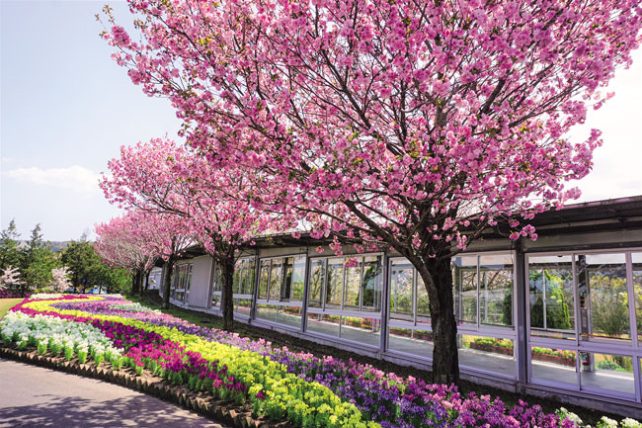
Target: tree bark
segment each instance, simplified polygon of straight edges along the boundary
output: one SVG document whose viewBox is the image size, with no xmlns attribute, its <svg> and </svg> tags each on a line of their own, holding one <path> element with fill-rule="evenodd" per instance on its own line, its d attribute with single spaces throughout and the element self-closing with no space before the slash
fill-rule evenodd
<svg viewBox="0 0 642 428">
<path fill-rule="evenodd" d="M 234 327 L 233 298 L 233 278 L 235 266 L 234 259 L 232 258 L 227 258 L 220 261 L 221 265 L 223 281 L 221 305 L 223 316 L 223 328 L 227 331 L 233 331 Z"/>
<path fill-rule="evenodd" d="M 139 279 L 138 292 L 139 296 L 142 296 L 144 291 L 145 287 L 146 274 L 144 270 L 141 270 L 140 272 Z"/>
<path fill-rule="evenodd" d="M 166 263 L 166 271 L 165 276 L 163 279 L 163 309 L 169 309 L 170 305 L 170 296 L 172 275 L 175 262 L 175 258 L 172 256 L 170 256 Z"/>
<path fill-rule="evenodd" d="M 454 304 L 452 278 L 451 260 L 448 256 L 444 258 L 427 258 L 418 270 L 427 289 L 430 303 L 431 321 L 433 336 L 433 353 L 432 370 L 433 382 L 445 384 L 458 383 L 460 378 L 458 357 L 457 336 L 457 324 L 454 311 Z"/>
<path fill-rule="evenodd" d="M 146 292 L 148 291 L 149 283 L 149 278 L 151 271 L 152 270 L 147 270 L 145 276 L 144 287 L 144 291 Z M 142 292 L 141 293 L 142 295 Z"/>
<path fill-rule="evenodd" d="M 134 275 L 133 274 L 132 281 L 132 285 L 131 294 L 134 295 L 138 294 L 139 289 L 140 285 L 140 272 L 138 269 Z"/>
</svg>

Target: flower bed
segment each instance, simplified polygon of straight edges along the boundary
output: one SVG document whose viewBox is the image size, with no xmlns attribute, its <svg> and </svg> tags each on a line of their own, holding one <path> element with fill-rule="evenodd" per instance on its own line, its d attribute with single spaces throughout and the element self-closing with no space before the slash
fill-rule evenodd
<svg viewBox="0 0 642 428">
<path fill-rule="evenodd" d="M 292 352 L 285 348 L 277 348 L 262 340 L 254 341 L 223 331 L 198 326 L 177 318 L 133 304 L 119 297 L 91 297 L 83 299 L 70 299 L 66 296 L 48 300 L 27 300 L 13 309 L 33 317 L 45 315 L 88 325 L 98 330 L 122 352 L 125 363 L 140 371 L 144 369 L 171 381 L 197 391 L 206 391 L 218 397 L 250 405 L 256 415 L 264 415 L 274 420 L 287 420 L 296 426 L 395 427 L 461 426 L 541 427 L 578 426 L 565 416 L 545 413 L 540 407 L 521 402 L 510 408 L 499 399 L 471 394 L 464 396 L 453 386 L 431 384 L 411 377 L 404 378 L 352 361 Z"/>
</svg>

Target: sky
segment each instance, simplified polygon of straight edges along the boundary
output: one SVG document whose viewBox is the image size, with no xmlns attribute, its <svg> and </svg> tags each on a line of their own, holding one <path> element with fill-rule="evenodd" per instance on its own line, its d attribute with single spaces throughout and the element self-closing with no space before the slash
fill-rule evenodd
<svg viewBox="0 0 642 428">
<path fill-rule="evenodd" d="M 35 224 L 40 222 L 46 239 L 57 241 L 77 239 L 84 233 L 91 235 L 95 224 L 106 221 L 120 212 L 106 202 L 97 184 L 101 172 L 105 171 L 107 160 L 119 156 L 119 147 L 161 136 L 175 137 L 180 124 L 167 100 L 147 97 L 110 58 L 112 50 L 98 35 L 103 28 L 94 18 L 106 1 L 0 1 L 0 228 L 5 229 L 11 219 L 15 220 L 23 239 L 27 239 Z M 574 130 L 570 136 L 579 139 L 588 134 L 590 128 L 602 129 L 605 144 L 595 152 L 594 172 L 578 183 L 583 193 L 581 202 L 642 194 L 642 145 L 640 141 L 642 118 L 642 51 L 636 51 L 632 68 L 619 70 L 607 90 L 617 94 L 602 109 L 590 112 L 585 126 Z M 127 20 L 128 12 L 123 2 L 109 2 L 120 21 Z"/>
</svg>

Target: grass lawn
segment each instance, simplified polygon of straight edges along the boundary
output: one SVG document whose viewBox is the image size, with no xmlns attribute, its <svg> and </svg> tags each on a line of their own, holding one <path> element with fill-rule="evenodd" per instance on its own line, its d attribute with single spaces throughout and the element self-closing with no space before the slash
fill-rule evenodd
<svg viewBox="0 0 642 428">
<path fill-rule="evenodd" d="M 316 355 L 328 355 L 345 359 L 351 358 L 360 362 L 370 364 L 382 370 L 404 376 L 413 376 L 419 378 L 429 379 L 430 372 L 410 367 L 400 366 L 393 363 L 371 358 L 336 348 L 297 338 L 274 331 L 241 323 L 235 321 L 235 330 L 240 336 L 255 339 L 265 339 L 278 346 L 286 346 L 293 351 L 303 351 L 312 353 Z M 594 425 L 603 416 L 608 416 L 618 420 L 623 418 L 616 415 L 612 415 L 602 412 L 597 412 L 587 408 L 561 403 L 554 400 L 522 395 L 495 388 L 480 385 L 461 380 L 459 388 L 462 393 L 475 392 L 480 395 L 485 394 L 497 396 L 509 405 L 514 405 L 520 398 L 532 404 L 539 404 L 548 412 L 553 412 L 561 406 L 565 407 L 580 416 L 584 422 Z M 128 295 L 127 298 L 131 300 L 201 326 L 222 329 L 222 318 L 212 315 L 178 308 L 173 306 L 169 309 L 162 309 L 160 297 L 151 293 L 144 297 Z"/>
<path fill-rule="evenodd" d="M 12 307 L 16 305 L 22 301 L 22 298 L 7 298 L 3 299 L 0 299 L 0 318 L 2 318 Z"/>
</svg>

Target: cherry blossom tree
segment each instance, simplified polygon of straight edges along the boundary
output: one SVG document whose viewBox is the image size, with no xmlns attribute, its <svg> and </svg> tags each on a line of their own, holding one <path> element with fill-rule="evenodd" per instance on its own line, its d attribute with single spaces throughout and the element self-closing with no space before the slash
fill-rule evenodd
<svg viewBox="0 0 642 428">
<path fill-rule="evenodd" d="M 182 217 L 196 238 L 221 269 L 222 287 L 222 304 L 224 328 L 229 330 L 233 329 L 233 278 L 236 262 L 243 253 L 243 249 L 251 245 L 256 235 L 265 231 L 268 227 L 277 228 L 279 223 L 277 219 L 257 209 L 253 204 L 255 191 L 267 191 L 264 181 L 256 174 L 240 168 L 230 169 L 216 167 L 204 157 L 193 153 L 187 148 L 169 139 L 157 138 L 145 143 L 139 143 L 132 147 L 122 147 L 120 158 L 111 160 L 108 165 L 111 174 L 102 178 L 101 185 L 109 201 L 125 208 L 133 208 L 154 213 L 165 213 Z"/>
<path fill-rule="evenodd" d="M 52 287 L 53 291 L 58 292 L 63 292 L 71 286 L 71 282 L 69 278 L 70 274 L 69 270 L 65 266 L 60 268 L 54 268 L 52 271 Z"/>
<path fill-rule="evenodd" d="M 20 273 L 18 269 L 11 266 L 7 266 L 2 272 L 2 275 L 0 275 L 0 290 L 12 288 L 18 290 L 19 286 L 23 284 Z"/>
<path fill-rule="evenodd" d="M 131 210 L 120 217 L 116 217 L 106 223 L 96 226 L 97 239 L 94 248 L 107 264 L 128 269 L 133 273 L 133 292 L 140 291 L 142 281 L 153 267 L 155 259 L 160 258 L 164 260 L 166 266 L 163 279 L 163 300 L 165 308 L 169 307 L 169 302 L 171 286 L 171 278 L 175 262 L 184 255 L 189 246 L 194 242 L 184 221 L 179 217 L 174 215 L 151 213 L 140 210 Z"/>
<path fill-rule="evenodd" d="M 599 108 L 609 95 L 601 92 L 618 65 L 629 66 L 631 51 L 639 46 L 642 9 L 639 0 L 521 1 L 311 0 L 307 2 L 275 0 L 201 2 L 196 0 L 129 0 L 138 35 L 136 40 L 107 14 L 112 27 L 103 35 L 116 49 L 114 59 L 148 95 L 168 97 L 184 122 L 183 136 L 216 163 L 253 169 L 271 177 L 272 186 L 283 190 L 272 203 L 283 212 L 294 211 L 315 235 L 390 247 L 410 261 L 422 276 L 429 296 L 434 343 L 433 370 L 435 382 L 457 381 L 459 376 L 450 259 L 504 219 L 505 233 L 512 239 L 537 236 L 528 221 L 535 213 L 560 205 L 580 194 L 567 183 L 584 177 L 591 169 L 592 153 L 602 142 L 596 129 L 583 140 L 571 141 L 566 131 L 585 120 L 587 107 Z"/>
</svg>

